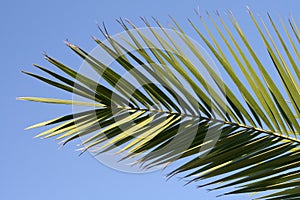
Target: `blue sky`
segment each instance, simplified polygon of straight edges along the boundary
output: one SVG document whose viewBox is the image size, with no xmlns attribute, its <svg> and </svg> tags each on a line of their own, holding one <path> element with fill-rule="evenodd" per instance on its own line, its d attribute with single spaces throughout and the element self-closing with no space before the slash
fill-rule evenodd
<svg viewBox="0 0 300 200">
<path fill-rule="evenodd" d="M 104 21 L 112 33 L 116 33 L 122 30 L 114 19 L 120 17 L 128 18 L 139 24 L 138 17 L 143 16 L 148 17 L 155 16 L 165 25 L 168 21 L 168 15 L 172 15 L 185 27 L 187 17 L 196 19 L 193 9 L 199 7 L 201 12 L 218 10 L 223 11 L 230 9 L 245 27 L 250 23 L 249 17 L 246 11 L 246 6 L 249 5 L 253 12 L 264 17 L 267 11 L 275 16 L 279 14 L 286 18 L 291 12 L 298 22 L 300 18 L 299 12 L 300 0 L 265 0 L 257 1 L 217 0 L 179 1 L 175 0 L 129 1 L 98 1 L 94 0 L 76 1 L 39 1 L 35 0 L 21 1 L 12 0 L 2 2 L 0 7 L 1 43 L 0 53 L 1 57 L 1 102 L 2 108 L 1 129 L 0 184 L 1 199 L 10 200 L 54 200 L 119 199 L 214 199 L 215 193 L 210 193 L 202 189 L 196 189 L 194 184 L 183 188 L 184 183 L 179 181 L 175 178 L 168 181 L 163 177 L 164 171 L 141 175 L 127 174 L 116 171 L 102 165 L 88 154 L 78 157 L 78 152 L 74 151 L 76 142 L 61 150 L 57 150 L 58 146 L 54 140 L 47 140 L 31 139 L 39 130 L 27 131 L 23 130 L 26 126 L 67 113 L 71 113 L 71 108 L 66 106 L 57 106 L 15 101 L 16 97 L 22 96 L 62 97 L 71 99 L 71 95 L 59 91 L 22 74 L 19 70 L 36 71 L 31 65 L 35 63 L 46 66 L 50 66 L 43 58 L 41 53 L 45 51 L 50 55 L 62 61 L 75 69 L 79 68 L 81 60 L 70 51 L 63 43 L 66 38 L 87 50 L 92 50 L 96 44 L 90 39 L 92 35 L 100 36 L 96 26 L 96 21 L 100 22 Z M 189 27 L 186 34 L 194 36 L 194 32 Z M 234 199 L 234 197 L 228 197 L 223 199 Z"/>
</svg>

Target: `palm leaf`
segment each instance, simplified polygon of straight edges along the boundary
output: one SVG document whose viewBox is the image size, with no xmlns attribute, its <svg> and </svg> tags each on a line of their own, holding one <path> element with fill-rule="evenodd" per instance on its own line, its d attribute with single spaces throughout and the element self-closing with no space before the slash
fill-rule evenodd
<svg viewBox="0 0 300 200">
<path fill-rule="evenodd" d="M 170 27 L 179 39 L 175 41 L 172 35 L 154 18 L 154 22 L 159 27 L 154 29 L 146 19 L 142 19 L 152 36 L 146 35 L 130 21 L 117 20 L 128 35 L 122 38 L 122 42 L 110 36 L 105 26 L 99 28 L 105 37 L 106 43 L 94 38 L 99 47 L 116 61 L 123 70 L 129 73 L 140 87 L 122 77 L 119 70 L 114 69 L 80 48 L 67 42 L 66 44 L 90 66 L 106 82 L 100 84 L 45 54 L 46 59 L 63 72 L 65 77 L 42 67 L 34 65 L 56 80 L 52 80 L 35 74 L 24 72 L 29 75 L 53 86 L 73 93 L 81 97 L 84 101 L 74 101 L 51 98 L 23 97 L 18 99 L 59 104 L 72 104 L 77 106 L 94 107 L 87 110 L 36 124 L 28 128 L 34 128 L 51 125 L 53 127 L 37 135 L 44 138 L 55 137 L 64 145 L 70 141 L 84 136 L 82 151 L 91 150 L 97 155 L 115 149 L 120 153 L 126 152 L 122 159 L 137 158 L 136 164 L 145 169 L 177 163 L 178 167 L 169 173 L 169 177 L 180 174 L 190 183 L 201 181 L 200 187 L 210 187 L 210 191 L 229 187 L 231 190 L 223 195 L 269 191 L 262 199 L 293 199 L 300 196 L 299 178 L 300 154 L 299 126 L 300 104 L 299 71 L 299 31 L 295 22 L 291 17 L 288 26 L 280 19 L 285 35 L 281 34 L 277 25 L 269 15 L 270 29 L 261 18 L 261 25 L 249 10 L 250 15 L 266 49 L 266 54 L 273 65 L 266 67 L 249 42 L 246 35 L 232 14 L 228 15 L 231 26 L 217 13 L 218 22 L 208 14 L 210 21 L 215 30 L 211 29 L 200 14 L 200 21 L 209 36 L 193 22 L 189 20 L 193 28 L 218 62 L 218 66 L 227 74 L 228 80 L 224 81 L 175 20 L 171 18 L 173 23 Z M 207 71 L 212 81 L 208 81 L 207 77 L 199 71 L 181 48 L 183 43 Z M 276 70 L 280 81 L 275 81 L 270 72 Z M 195 96 L 178 77 L 178 74 L 195 93 Z M 128 48 L 135 48 L 136 52 L 130 52 Z M 289 40 L 289 46 L 285 41 L 285 36 Z M 222 39 L 217 41 L 217 35 Z M 234 90 L 240 91 L 238 95 Z"/>
</svg>

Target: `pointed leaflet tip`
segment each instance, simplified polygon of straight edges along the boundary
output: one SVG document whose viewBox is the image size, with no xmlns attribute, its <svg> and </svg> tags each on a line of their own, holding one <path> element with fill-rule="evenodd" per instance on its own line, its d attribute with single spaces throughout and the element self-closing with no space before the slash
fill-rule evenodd
<svg viewBox="0 0 300 200">
<path fill-rule="evenodd" d="M 23 101 L 28 99 L 26 98 L 28 97 L 16 97 L 16 100 L 23 100 Z"/>
<path fill-rule="evenodd" d="M 151 18 L 157 23 L 159 23 L 158 19 L 153 16 Z"/>
<path fill-rule="evenodd" d="M 87 150 L 88 149 L 83 149 L 78 156 L 80 156 L 86 152 Z"/>
<path fill-rule="evenodd" d="M 174 19 L 171 15 L 168 15 L 171 20 L 175 23 L 176 23 L 175 17 Z"/>
<path fill-rule="evenodd" d="M 22 98 L 24 97 L 16 97 L 16 100 L 24 100 Z"/>
<path fill-rule="evenodd" d="M 225 194 L 221 194 L 219 195 L 215 196 L 217 197 L 221 197 L 227 195 Z M 209 191 L 209 190 L 208 189 L 208 191 Z"/>
<path fill-rule="evenodd" d="M 147 25 L 147 21 L 145 17 L 140 16 L 139 18 Z"/>
<path fill-rule="evenodd" d="M 96 25 L 99 30 L 101 29 L 101 28 L 98 22 L 96 22 Z"/>
<path fill-rule="evenodd" d="M 74 49 L 78 49 L 80 48 L 76 45 L 72 44 L 68 42 L 69 43 L 65 43 L 69 48 Z"/>
<path fill-rule="evenodd" d="M 70 46 L 71 45 L 68 39 L 67 39 L 63 42 L 68 46 Z"/>
<path fill-rule="evenodd" d="M 103 28 L 102 29 L 98 23 L 97 27 L 98 29 L 105 38 L 106 38 L 110 37 L 105 33 L 105 29 L 104 31 Z M 103 21 L 103 23 L 104 23 L 104 22 Z"/>
<path fill-rule="evenodd" d="M 96 36 L 91 36 L 91 38 L 95 41 L 97 41 L 98 40 Z"/>
<path fill-rule="evenodd" d="M 205 11 L 207 16 L 210 16 L 210 14 L 207 10 Z"/>
<path fill-rule="evenodd" d="M 120 18 L 115 18 L 115 21 L 120 24 L 121 24 Z"/>
<path fill-rule="evenodd" d="M 102 25 L 103 27 L 106 35 L 107 35 L 108 38 L 110 38 L 110 36 L 107 29 L 104 21 L 103 20 Z"/>
<path fill-rule="evenodd" d="M 124 19 L 125 21 L 130 23 L 130 20 L 127 18 Z"/>
<path fill-rule="evenodd" d="M 62 143 L 60 146 L 59 144 L 58 150 L 61 150 L 62 149 L 64 145 Z"/>
<path fill-rule="evenodd" d="M 96 38 L 97 37 L 92 35 L 90 36 L 92 40 L 95 40 Z"/>
<path fill-rule="evenodd" d="M 125 18 L 125 21 L 130 24 L 134 29 L 135 27 L 135 25 L 127 18 Z"/>
<path fill-rule="evenodd" d="M 46 54 L 44 54 L 44 60 L 45 58 L 48 62 L 49 61 L 53 60 L 51 57 Z"/>
<path fill-rule="evenodd" d="M 226 14 L 232 16 L 233 16 L 233 14 L 231 10 L 227 9 L 225 13 Z"/>
<path fill-rule="evenodd" d="M 196 15 L 200 15 L 199 14 L 198 10 L 194 8 L 195 9 L 193 9 Z"/>
<path fill-rule="evenodd" d="M 187 20 L 191 25 L 192 23 L 192 22 L 188 17 Z"/>
<path fill-rule="evenodd" d="M 250 15 L 252 15 L 252 14 L 251 10 L 249 6 L 246 6 L 247 10 Z"/>
<path fill-rule="evenodd" d="M 77 46 L 70 44 L 72 43 L 66 42 L 65 41 L 65 45 L 70 48 L 71 48 L 71 49 L 76 47 Z"/>
<path fill-rule="evenodd" d="M 99 22 L 97 21 L 95 21 L 96 26 L 98 27 L 99 26 Z"/>
<path fill-rule="evenodd" d="M 154 20 L 157 25 L 161 28 L 163 28 L 161 24 L 160 24 L 158 19 L 153 17 L 152 19 Z"/>
<path fill-rule="evenodd" d="M 22 73 L 26 74 L 30 74 L 31 73 L 21 70 Z"/>
<path fill-rule="evenodd" d="M 123 27 L 121 28 L 126 29 L 125 23 L 124 22 L 122 18 L 120 17 L 118 21 L 118 23 Z"/>
<path fill-rule="evenodd" d="M 35 67 L 39 68 L 41 67 L 37 64 L 33 63 L 32 65 Z"/>
<path fill-rule="evenodd" d="M 147 19 L 142 17 L 141 20 L 142 18 L 142 20 L 145 24 L 146 25 L 149 27 L 151 27 L 151 26 Z"/>
<path fill-rule="evenodd" d="M 43 56 L 47 56 L 47 54 L 44 50 L 42 53 Z"/>
</svg>

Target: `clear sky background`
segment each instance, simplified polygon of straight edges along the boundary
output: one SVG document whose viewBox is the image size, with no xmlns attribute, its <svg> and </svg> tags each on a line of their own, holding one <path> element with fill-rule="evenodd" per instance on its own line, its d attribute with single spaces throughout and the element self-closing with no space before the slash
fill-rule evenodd
<svg viewBox="0 0 300 200">
<path fill-rule="evenodd" d="M 7 200 L 48 200 L 127 199 L 135 200 L 142 199 L 213 199 L 217 193 L 209 193 L 203 189 L 196 189 L 195 185 L 183 186 L 184 182 L 180 182 L 176 178 L 166 181 L 164 171 L 141 175 L 127 174 L 116 171 L 102 165 L 88 154 L 78 157 L 78 152 L 74 151 L 76 142 L 61 150 L 57 150 L 58 146 L 56 142 L 52 140 L 31 139 L 40 130 L 26 131 L 22 130 L 28 125 L 71 112 L 71 108 L 66 106 L 56 106 L 26 102 L 20 102 L 15 100 L 17 96 L 63 97 L 71 99 L 71 95 L 55 89 L 29 77 L 22 74 L 20 70 L 37 72 L 31 65 L 35 63 L 45 66 L 50 66 L 43 58 L 41 53 L 45 51 L 50 55 L 77 69 L 78 69 L 82 61 L 70 51 L 62 42 L 67 38 L 72 42 L 79 45 L 88 51 L 93 49 L 96 45 L 89 37 L 93 35 L 100 36 L 96 26 L 96 21 L 100 22 L 105 21 L 111 32 L 116 33 L 122 30 L 114 19 L 120 17 L 128 18 L 137 23 L 139 16 L 151 17 L 155 15 L 165 26 L 168 21 L 168 15 L 175 17 L 182 26 L 187 27 L 186 17 L 196 20 L 193 9 L 199 7 L 201 12 L 218 10 L 222 12 L 228 9 L 232 10 L 243 26 L 247 27 L 250 22 L 246 9 L 247 4 L 255 14 L 261 14 L 265 19 L 267 10 L 275 17 L 279 14 L 286 19 L 291 12 L 298 23 L 300 19 L 299 11 L 300 7 L 300 0 L 262 0 L 258 1 L 234 0 L 191 0 L 181 1 L 177 0 L 127 1 L 116 0 L 102 1 L 91 0 L 81 1 L 76 0 L 46 1 L 31 0 L 21 1 L 12 0 L 1 2 L 0 11 L 0 39 L 1 75 L 0 80 L 1 94 L 1 136 L 0 155 L 0 199 Z M 187 28 L 187 35 L 195 36 L 191 28 Z M 245 199 L 242 197 L 226 197 L 221 199 Z"/>
</svg>

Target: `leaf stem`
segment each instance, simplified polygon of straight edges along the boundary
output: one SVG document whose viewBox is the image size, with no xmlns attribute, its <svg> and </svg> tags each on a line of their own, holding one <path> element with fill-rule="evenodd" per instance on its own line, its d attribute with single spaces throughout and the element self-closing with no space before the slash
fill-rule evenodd
<svg viewBox="0 0 300 200">
<path fill-rule="evenodd" d="M 160 113 L 165 113 L 167 114 L 180 116 L 184 117 L 199 118 L 203 120 L 209 121 L 226 124 L 237 127 L 242 128 L 244 128 L 249 130 L 253 130 L 258 132 L 263 133 L 277 137 L 287 140 L 290 140 L 291 142 L 295 142 L 299 144 L 300 144 L 300 140 L 296 138 L 294 138 L 274 132 L 270 130 L 266 130 L 261 128 L 249 126 L 244 124 L 236 123 L 209 117 L 207 117 L 195 115 L 183 113 L 173 112 L 165 110 L 150 109 L 146 108 L 134 107 L 127 107 L 117 106 L 117 108 L 132 110 L 138 111 L 142 111 Z"/>
</svg>

